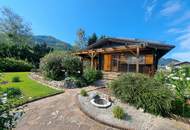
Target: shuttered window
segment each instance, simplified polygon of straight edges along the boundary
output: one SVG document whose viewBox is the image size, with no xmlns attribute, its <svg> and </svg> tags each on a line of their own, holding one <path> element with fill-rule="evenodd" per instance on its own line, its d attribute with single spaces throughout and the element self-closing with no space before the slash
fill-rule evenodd
<svg viewBox="0 0 190 130">
<path fill-rule="evenodd" d="M 153 64 L 153 55 L 149 54 L 147 55 L 145 55 L 145 63 L 148 64 Z"/>
</svg>

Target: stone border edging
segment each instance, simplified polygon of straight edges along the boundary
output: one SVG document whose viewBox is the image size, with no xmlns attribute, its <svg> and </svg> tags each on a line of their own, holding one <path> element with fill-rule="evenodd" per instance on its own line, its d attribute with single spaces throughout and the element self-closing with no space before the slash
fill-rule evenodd
<svg viewBox="0 0 190 130">
<path fill-rule="evenodd" d="M 76 103 L 79 108 L 85 115 L 98 122 L 111 127 L 123 130 L 131 130 L 133 129 L 126 128 L 118 125 L 114 125 L 99 119 L 91 115 L 90 113 L 83 109 L 83 107 L 82 107 L 78 98 L 79 94 L 76 94 L 75 101 L 76 99 Z"/>
<path fill-rule="evenodd" d="M 39 80 L 37 80 L 31 76 L 33 75 L 31 74 L 36 74 L 32 72 L 29 74 L 28 73 L 28 77 L 32 80 L 36 81 L 36 82 L 49 87 L 57 90 L 63 90 L 64 92 L 64 89 L 58 88 L 54 86 L 52 86 Z"/>
</svg>

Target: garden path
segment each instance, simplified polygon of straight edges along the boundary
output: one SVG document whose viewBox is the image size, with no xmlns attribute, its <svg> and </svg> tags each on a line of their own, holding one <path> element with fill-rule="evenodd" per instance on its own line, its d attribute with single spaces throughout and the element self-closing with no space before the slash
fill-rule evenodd
<svg viewBox="0 0 190 130">
<path fill-rule="evenodd" d="M 68 88 L 65 92 L 65 93 L 51 97 L 36 101 L 28 104 L 26 108 L 25 109 L 25 113 L 23 118 L 19 121 L 15 130 L 114 130 L 114 129 L 99 123 L 91 119 L 81 112 L 76 103 L 75 98 L 76 94 L 81 90 L 79 89 L 72 89 L 68 90 Z M 88 87 L 88 89 L 93 89 L 93 87 Z"/>
</svg>

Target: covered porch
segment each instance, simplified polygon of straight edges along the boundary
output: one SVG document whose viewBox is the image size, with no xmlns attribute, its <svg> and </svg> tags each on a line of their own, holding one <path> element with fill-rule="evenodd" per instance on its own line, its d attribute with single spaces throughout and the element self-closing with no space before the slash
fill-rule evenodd
<svg viewBox="0 0 190 130">
<path fill-rule="evenodd" d="M 75 54 L 80 56 L 82 61 L 86 61 L 90 63 L 91 68 L 96 68 L 94 69 L 102 70 L 106 72 L 134 72 L 141 73 L 154 74 L 155 71 L 157 67 L 156 64 L 157 60 L 156 56 L 152 51 L 152 49 L 145 48 L 142 46 L 133 45 L 129 46 L 126 46 L 112 47 L 96 49 L 85 50 L 75 53 Z"/>
</svg>

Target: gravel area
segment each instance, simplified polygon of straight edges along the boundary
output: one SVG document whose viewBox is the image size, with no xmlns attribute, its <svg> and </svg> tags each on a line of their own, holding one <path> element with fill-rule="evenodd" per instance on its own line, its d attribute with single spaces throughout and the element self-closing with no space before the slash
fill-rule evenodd
<svg viewBox="0 0 190 130">
<path fill-rule="evenodd" d="M 40 83 L 45 85 L 49 85 L 48 86 L 53 88 L 56 89 L 64 89 L 64 82 L 62 81 L 57 81 L 51 80 L 53 81 L 45 79 L 40 73 L 33 72 L 28 76 L 32 79 L 35 80 Z"/>
<path fill-rule="evenodd" d="M 84 112 L 89 116 L 93 117 L 95 120 L 108 124 L 125 129 L 145 130 L 188 130 L 190 129 L 190 125 L 186 124 L 182 122 L 170 119 L 152 115 L 148 113 L 144 113 L 142 110 L 138 110 L 134 107 L 129 105 L 130 104 L 124 104 L 122 103 L 118 100 L 114 99 L 114 102 L 111 107 L 104 109 L 106 108 L 98 108 L 94 106 L 90 103 L 90 99 L 89 97 L 85 97 L 78 95 L 78 100 L 81 110 Z M 123 107 L 126 113 L 126 116 L 124 120 L 120 120 L 113 117 L 112 112 L 112 107 L 117 105 Z M 99 92 L 98 92 L 101 96 L 106 97 L 106 95 Z M 92 93 L 96 92 L 98 91 L 96 91 L 89 92 L 89 96 Z"/>
</svg>

